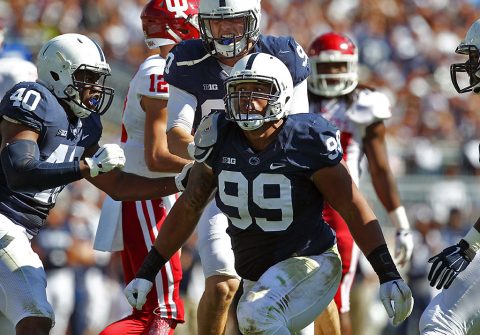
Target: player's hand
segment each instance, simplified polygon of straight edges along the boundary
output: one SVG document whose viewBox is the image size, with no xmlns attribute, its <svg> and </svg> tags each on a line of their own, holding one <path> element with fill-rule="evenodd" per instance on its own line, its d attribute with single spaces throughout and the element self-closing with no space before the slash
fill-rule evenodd
<svg viewBox="0 0 480 335">
<path fill-rule="evenodd" d="M 130 305 L 138 310 L 141 310 L 146 301 L 148 293 L 149 293 L 153 285 L 153 283 L 145 279 L 139 278 L 135 278 L 130 282 L 124 290 L 124 294 L 126 297 Z"/>
<path fill-rule="evenodd" d="M 183 192 L 186 188 L 190 172 L 191 169 L 193 165 L 193 161 L 184 166 L 181 172 L 175 176 L 175 181 L 177 188 L 179 192 Z"/>
<path fill-rule="evenodd" d="M 411 291 L 407 284 L 401 279 L 391 280 L 380 285 L 380 298 L 386 310 L 389 317 L 392 318 L 393 325 L 396 326 L 405 320 L 410 314 L 412 310 L 414 302 Z"/>
<path fill-rule="evenodd" d="M 445 249 L 440 253 L 430 258 L 428 262 L 433 264 L 428 275 L 428 279 L 432 287 L 436 286 L 437 290 L 443 288 L 448 289 L 453 281 L 459 273 L 466 269 L 475 256 L 475 252 L 471 250 L 469 244 L 463 239 L 457 244 L 449 247 Z"/>
<path fill-rule="evenodd" d="M 90 173 L 91 177 L 96 177 L 99 173 L 103 173 L 108 172 L 116 168 L 122 168 L 124 165 L 126 160 L 123 149 L 119 145 L 115 144 L 105 144 L 97 150 L 97 151 L 91 158 L 89 157 L 85 158 L 85 162 L 86 162 L 90 169 Z"/>
<path fill-rule="evenodd" d="M 411 259 L 412 254 L 414 245 L 413 240 L 413 236 L 411 230 L 407 229 L 400 229 L 396 231 L 395 244 L 395 253 L 394 255 L 395 261 L 398 265 L 403 266 Z"/>
</svg>

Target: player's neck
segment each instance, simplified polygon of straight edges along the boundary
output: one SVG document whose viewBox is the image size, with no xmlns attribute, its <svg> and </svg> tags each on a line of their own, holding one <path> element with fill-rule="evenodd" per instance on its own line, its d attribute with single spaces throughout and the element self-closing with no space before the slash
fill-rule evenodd
<svg viewBox="0 0 480 335">
<path fill-rule="evenodd" d="M 276 138 L 278 133 L 282 128 L 284 123 L 284 119 L 277 120 L 279 121 L 266 123 L 258 129 L 249 131 L 244 130 L 243 133 L 249 145 L 254 151 L 259 152 L 265 150 Z"/>
</svg>

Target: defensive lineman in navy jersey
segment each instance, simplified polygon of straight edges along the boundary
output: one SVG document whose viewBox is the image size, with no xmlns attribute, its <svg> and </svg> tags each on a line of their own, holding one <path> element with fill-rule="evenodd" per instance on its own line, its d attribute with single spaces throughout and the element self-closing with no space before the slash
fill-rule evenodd
<svg viewBox="0 0 480 335">
<path fill-rule="evenodd" d="M 234 123 L 227 120 L 224 113 L 217 113 L 212 118 L 212 125 L 217 127 L 218 139 L 205 162 L 217 177 L 219 189 L 215 196 L 218 206 L 229 219 L 228 233 L 232 239 L 232 246 L 235 253 L 235 268 L 242 278 L 255 281 L 271 266 L 292 256 L 318 255 L 331 248 L 335 243 L 334 233 L 322 218 L 323 196 L 310 181 L 311 174 L 322 168 L 337 165 L 342 159 L 341 150 L 329 151 L 325 144 L 332 142 L 340 132 L 324 119 L 310 114 L 304 115 L 293 115 L 285 119 L 285 123 L 278 133 L 276 141 L 271 144 L 268 149 L 257 153 L 250 146 L 243 135 L 243 131 Z M 249 186 L 254 193 L 261 189 L 263 202 L 249 197 L 247 202 L 242 202 L 240 192 L 249 192 Z"/>
<path fill-rule="evenodd" d="M 152 248 L 136 277 L 124 290 L 130 303 L 143 300 L 151 284 L 149 280 L 175 251 L 189 238 L 213 190 L 219 207 L 228 217 L 229 231 L 236 260 L 235 268 L 244 280 L 244 292 L 240 299 L 237 310 L 238 325 L 242 334 L 295 334 L 310 324 L 329 303 L 335 294 L 341 275 L 341 264 L 336 248 L 334 235 L 321 217 L 324 198 L 345 218 L 360 249 L 366 254 L 380 281 L 380 297 L 395 325 L 403 321 L 412 311 L 413 301 L 410 289 L 401 278 L 387 248 L 378 221 L 354 183 L 343 161 L 338 130 L 319 115 L 300 114 L 288 116 L 293 89 L 292 79 L 286 66 L 278 59 L 268 54 L 254 53 L 238 61 L 225 83 L 226 95 L 225 99 L 226 113 L 214 113 L 203 120 L 195 135 L 195 163 L 186 189 L 169 214 Z"/>
<path fill-rule="evenodd" d="M 57 196 L 64 186 L 71 182 L 85 178 L 117 200 L 157 198 L 178 192 L 178 187 L 181 177 L 152 179 L 122 172 L 120 168 L 125 164 L 125 157 L 122 149 L 117 144 L 105 144 L 100 147 L 98 143 L 102 132 L 100 117 L 109 107 L 113 97 L 113 89 L 105 87 L 105 78 L 110 75 L 110 68 L 100 47 L 88 37 L 77 34 L 65 34 L 56 37 L 45 43 L 38 54 L 39 82 L 23 82 L 16 85 L 7 92 L 0 104 L 0 132 L 1 136 L 0 169 L 0 311 L 16 326 L 16 335 L 47 335 L 54 324 L 54 311 L 47 300 L 45 274 L 41 261 L 30 245 L 30 240 L 42 227 L 50 209 L 54 206 Z"/>
<path fill-rule="evenodd" d="M 184 158 L 191 158 L 188 153 L 189 143 L 193 141 L 193 135 L 202 117 L 212 112 L 224 110 L 223 98 L 225 94 L 223 83 L 238 60 L 252 52 L 262 52 L 275 55 L 287 65 L 293 79 L 294 91 L 291 104 L 296 113 L 308 113 L 307 78 L 311 72 L 308 59 L 302 47 L 298 45 L 292 37 L 261 36 L 259 29 L 261 18 L 260 0 L 224 0 L 201 0 L 199 10 L 199 23 L 201 40 L 186 41 L 176 46 L 168 56 L 164 76 L 169 85 L 170 96 L 168 104 L 168 115 L 167 134 L 169 150 L 173 153 Z M 223 334 L 231 301 L 239 285 L 239 277 L 234 268 L 234 261 L 230 239 L 226 233 L 227 219 L 212 201 L 202 215 L 197 229 L 198 237 L 198 247 L 205 278 L 205 290 L 199 303 L 197 317 L 199 335 Z"/>
</svg>

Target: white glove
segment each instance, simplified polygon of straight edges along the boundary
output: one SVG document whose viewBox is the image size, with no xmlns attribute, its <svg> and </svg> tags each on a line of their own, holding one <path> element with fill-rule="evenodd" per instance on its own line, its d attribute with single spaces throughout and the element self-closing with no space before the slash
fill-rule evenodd
<svg viewBox="0 0 480 335">
<path fill-rule="evenodd" d="M 153 283 L 145 279 L 139 278 L 135 278 L 130 282 L 124 290 L 124 294 L 126 297 L 130 305 L 138 310 L 141 310 L 146 301 L 148 293 L 149 293 L 153 285 Z"/>
<path fill-rule="evenodd" d="M 193 161 L 184 166 L 181 172 L 175 176 L 175 181 L 177 188 L 179 192 L 183 192 L 185 189 L 187 184 L 190 171 L 193 165 Z"/>
<path fill-rule="evenodd" d="M 395 244 L 395 255 L 394 253 L 395 262 L 403 267 L 411 258 L 412 254 L 414 245 L 412 232 L 408 229 L 400 229 L 396 231 Z"/>
<path fill-rule="evenodd" d="M 386 282 L 380 285 L 380 298 L 386 310 L 389 317 L 392 318 L 393 316 L 393 325 L 396 326 L 405 320 L 410 314 L 412 310 L 414 301 L 412 295 L 411 291 L 407 284 L 401 279 L 393 280 L 392 281 Z"/>
<path fill-rule="evenodd" d="M 122 168 L 125 164 L 126 160 L 123 149 L 119 145 L 115 144 L 105 144 L 97 150 L 93 157 L 86 157 L 85 160 L 90 169 L 90 173 L 91 177 L 96 177 L 99 173 L 103 173 L 108 172 L 116 168 Z"/>
</svg>

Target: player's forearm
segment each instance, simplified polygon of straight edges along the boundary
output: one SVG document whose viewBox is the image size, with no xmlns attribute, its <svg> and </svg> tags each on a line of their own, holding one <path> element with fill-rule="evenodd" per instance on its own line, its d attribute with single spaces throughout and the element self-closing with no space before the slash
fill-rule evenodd
<svg viewBox="0 0 480 335">
<path fill-rule="evenodd" d="M 177 201 L 166 218 L 159 232 L 152 248 L 143 262 L 136 274 L 136 278 L 142 278 L 153 282 L 157 274 L 160 270 L 168 261 L 172 256 L 187 240 L 193 232 L 203 210 L 189 206 L 184 206 L 185 200 L 185 196 L 181 196 Z"/>
<path fill-rule="evenodd" d="M 159 172 L 174 172 L 176 173 L 181 171 L 184 166 L 190 162 L 190 160 L 185 159 L 171 153 L 169 151 L 165 152 L 156 152 L 149 155 L 145 154 L 145 158 L 147 166 L 150 171 Z"/>
<path fill-rule="evenodd" d="M 185 197 L 181 196 L 174 205 L 166 219 L 154 243 L 154 246 L 161 255 L 167 259 L 168 259 L 178 250 L 179 250 L 192 234 L 204 208 L 197 208 L 190 206 L 185 206 Z"/>
<path fill-rule="evenodd" d="M 372 183 L 378 198 L 386 210 L 390 212 L 401 206 L 401 202 L 395 180 L 393 176 L 390 172 L 385 170 L 375 172 L 371 175 Z"/>
<path fill-rule="evenodd" d="M 154 178 L 149 178 L 125 172 L 116 169 L 104 175 L 100 175 L 94 178 L 86 178 L 93 184 L 112 197 L 112 199 L 119 201 L 142 200 L 155 199 L 174 194 L 178 192 L 174 177 Z"/>
<path fill-rule="evenodd" d="M 12 142 L 1 151 L 0 158 L 8 186 L 11 190 L 19 192 L 38 192 L 64 185 L 82 178 L 82 164 L 78 161 L 59 163 L 53 163 L 45 161 L 40 161 L 40 152 L 36 142 L 22 139 Z"/>
</svg>

